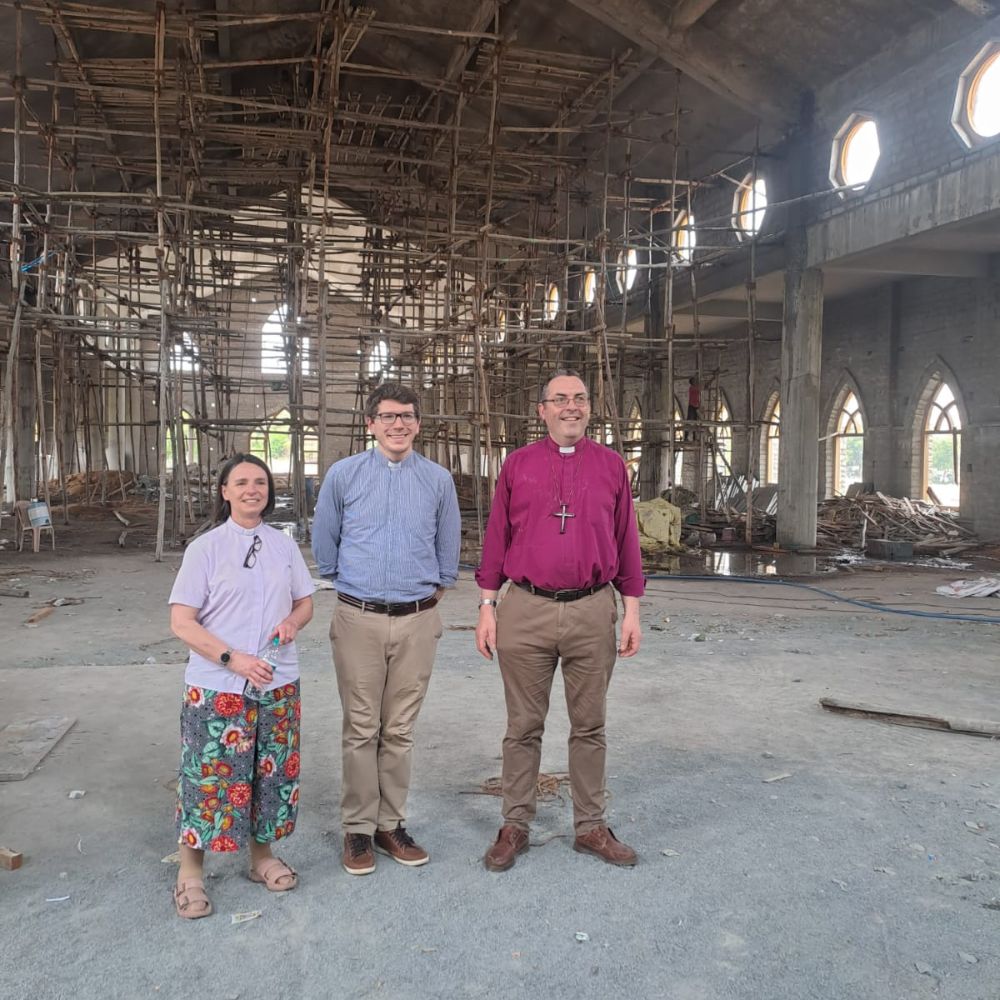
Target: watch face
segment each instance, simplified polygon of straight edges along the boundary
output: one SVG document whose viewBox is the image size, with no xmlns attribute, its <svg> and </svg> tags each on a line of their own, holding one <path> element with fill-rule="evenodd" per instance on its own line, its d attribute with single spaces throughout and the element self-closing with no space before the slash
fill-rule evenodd
<svg viewBox="0 0 1000 1000">
<path fill-rule="evenodd" d="M 231 652 L 227 651 L 220 655 L 220 663 L 223 665 L 229 665 L 231 658 Z"/>
</svg>

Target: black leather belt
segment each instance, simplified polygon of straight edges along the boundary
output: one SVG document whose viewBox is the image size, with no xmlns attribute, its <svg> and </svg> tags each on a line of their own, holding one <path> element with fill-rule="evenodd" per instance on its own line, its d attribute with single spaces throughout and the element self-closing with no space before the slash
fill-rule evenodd
<svg viewBox="0 0 1000 1000">
<path fill-rule="evenodd" d="M 537 596 L 561 602 L 567 602 L 574 601 L 593 594 L 608 586 L 607 582 L 584 589 L 551 591 L 536 587 L 528 581 L 515 583 L 517 586 Z"/>
<path fill-rule="evenodd" d="M 406 603 L 384 603 L 356 598 L 350 595 L 338 592 L 338 600 L 363 611 L 392 616 L 403 616 L 412 614 L 435 606 L 440 598 L 435 594 L 428 598 Z"/>
</svg>

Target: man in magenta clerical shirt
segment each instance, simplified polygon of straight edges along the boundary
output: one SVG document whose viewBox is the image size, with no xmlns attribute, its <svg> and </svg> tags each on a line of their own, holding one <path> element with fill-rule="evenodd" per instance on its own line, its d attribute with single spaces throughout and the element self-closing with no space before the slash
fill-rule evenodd
<svg viewBox="0 0 1000 1000">
<path fill-rule="evenodd" d="M 560 370 L 542 387 L 537 409 L 549 432 L 542 441 L 514 451 L 502 465 L 476 577 L 481 593 L 476 639 L 478 651 L 489 660 L 496 649 L 505 689 L 508 722 L 503 744 L 503 825 L 483 861 L 490 871 L 507 871 L 528 848 L 530 822 L 534 818 L 543 729 L 556 665 L 561 662 L 571 729 L 568 752 L 575 825 L 574 849 L 616 865 L 631 866 L 638 860 L 634 851 L 616 838 L 605 820 L 606 693 L 617 656 L 634 656 L 640 645 L 639 598 L 645 593 L 637 528 L 626 465 L 617 453 L 584 437 L 591 411 L 586 387 L 576 372 Z M 624 608 L 620 640 L 616 641 L 616 590 L 621 594 Z M 497 594 L 506 579 L 513 584 L 498 604 Z"/>
</svg>

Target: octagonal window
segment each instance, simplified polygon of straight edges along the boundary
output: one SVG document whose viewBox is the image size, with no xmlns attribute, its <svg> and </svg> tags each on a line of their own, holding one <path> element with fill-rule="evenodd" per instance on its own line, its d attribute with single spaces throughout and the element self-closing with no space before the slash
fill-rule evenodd
<svg viewBox="0 0 1000 1000">
<path fill-rule="evenodd" d="M 675 250 L 675 260 L 678 265 L 690 265 L 693 260 L 694 250 L 697 244 L 697 237 L 694 215 L 683 211 L 677 218 L 674 228 L 673 243 Z"/>
<path fill-rule="evenodd" d="M 755 177 L 749 173 L 738 187 L 734 203 L 734 226 L 739 236 L 756 236 L 763 224 L 768 202 L 766 182 L 763 177 Z"/>
<path fill-rule="evenodd" d="M 977 55 L 960 77 L 952 119 L 953 127 L 968 147 L 975 147 L 1000 135 L 1000 42 L 989 42 Z"/>
<path fill-rule="evenodd" d="M 615 276 L 619 290 L 624 294 L 631 290 L 636 280 L 638 260 L 636 249 L 623 250 L 618 254 Z"/>
<path fill-rule="evenodd" d="M 859 114 L 852 114 L 835 137 L 831 161 L 830 181 L 835 187 L 865 187 L 873 175 L 881 153 L 877 125 L 873 118 Z"/>
</svg>

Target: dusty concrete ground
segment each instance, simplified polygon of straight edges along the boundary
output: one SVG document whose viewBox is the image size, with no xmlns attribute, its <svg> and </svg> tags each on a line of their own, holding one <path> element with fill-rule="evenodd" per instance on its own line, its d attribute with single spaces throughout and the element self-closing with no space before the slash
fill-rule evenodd
<svg viewBox="0 0 1000 1000">
<path fill-rule="evenodd" d="M 1000 714 L 996 627 L 869 612 L 801 590 L 717 581 L 654 580 L 642 605 L 646 641 L 638 657 L 619 664 L 609 697 L 609 774 L 612 827 L 642 855 L 634 871 L 615 870 L 571 851 L 571 809 L 561 800 L 541 805 L 531 850 L 509 874 L 489 874 L 479 860 L 499 826 L 499 800 L 477 793 L 498 772 L 504 706 L 498 672 L 474 652 L 475 588 L 468 572 L 441 609 L 447 627 L 419 729 L 409 828 L 433 854 L 430 866 L 410 871 L 383 859 L 371 877 L 351 878 L 339 867 L 339 710 L 325 635 L 334 595 L 317 594 L 317 617 L 301 640 L 304 697 L 302 805 L 298 830 L 280 852 L 302 875 L 298 891 L 276 896 L 246 881 L 242 857 L 210 860 L 215 917 L 187 924 L 175 918 L 169 894 L 175 869 L 159 860 L 174 850 L 172 820 L 182 649 L 168 632 L 165 599 L 180 556 L 155 565 L 147 549 L 123 551 L 63 534 L 57 553 L 0 554 L 0 588 L 19 578 L 30 599 L 0 598 L 0 726 L 23 715 L 73 714 L 78 723 L 29 779 L 0 785 L 0 843 L 26 853 L 20 871 L 0 871 L 0 997 L 11 1000 L 211 996 L 221 998 L 595 998 L 891 1000 L 1000 1000 L 1000 774 L 997 742 L 831 716 L 816 705 L 824 693 L 994 718 Z M 820 583 L 847 596 L 924 609 L 1000 613 L 1000 602 L 937 599 L 933 587 L 962 573 L 909 571 L 844 573 Z M 565 771 L 566 719 L 557 681 L 542 768 Z M 85 604 L 59 608 L 34 630 L 21 624 L 44 600 L 83 596 Z M 231 913 L 262 909 L 261 919 L 233 926 Z"/>
</svg>

